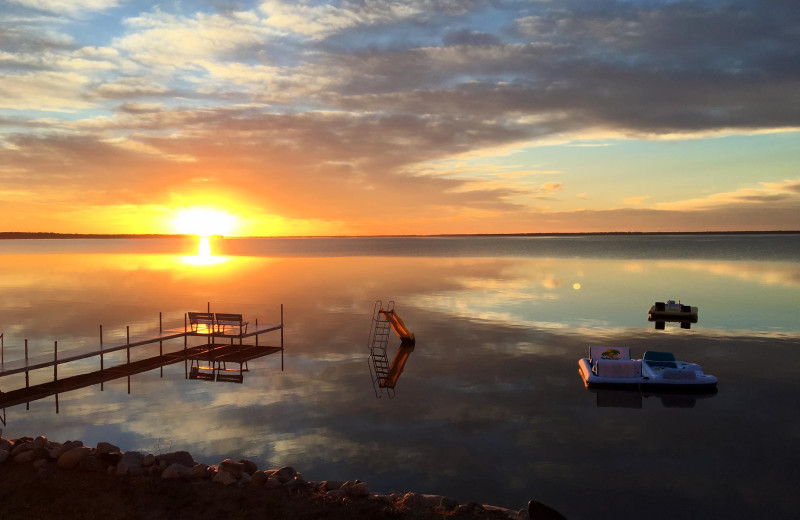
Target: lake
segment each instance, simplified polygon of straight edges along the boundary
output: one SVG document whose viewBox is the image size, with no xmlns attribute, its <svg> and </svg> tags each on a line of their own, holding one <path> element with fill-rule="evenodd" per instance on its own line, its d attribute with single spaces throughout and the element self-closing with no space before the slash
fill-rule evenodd
<svg viewBox="0 0 800 520">
<path fill-rule="evenodd" d="M 800 434 L 795 367 L 800 363 L 800 234 L 262 239 L 213 239 L 205 245 L 189 239 L 0 240 L 0 323 L 5 361 L 23 358 L 26 339 L 32 355 L 77 349 L 99 344 L 100 325 L 105 345 L 125 343 L 127 330 L 136 335 L 157 333 L 160 317 L 165 328 L 183 327 L 186 311 L 236 312 L 261 323 L 279 322 L 283 304 L 285 351 L 251 360 L 240 384 L 189 379 L 184 362 L 67 392 L 5 409 L 3 437 L 43 434 L 54 440 L 110 441 L 123 449 L 156 453 L 186 449 L 198 460 L 213 465 L 227 457 L 252 459 L 261 469 L 293 465 L 308 480 L 364 480 L 374 492 L 412 491 L 519 509 L 534 497 L 573 519 L 636 518 L 794 518 L 800 501 L 797 497 Z M 648 350 L 672 351 L 678 359 L 696 362 L 720 380 L 717 394 L 694 396 L 586 390 L 576 365 L 592 344 L 629 346 L 636 357 Z M 417 339 L 393 394 L 373 387 L 368 360 L 372 313 L 376 301 L 390 302 Z M 649 306 L 670 298 L 699 308 L 699 320 L 688 329 L 670 322 L 660 331 L 646 318 Z M 97 369 L 94 359 L 59 366 L 59 377 Z M 25 385 L 23 374 L 0 378 L 1 391 Z M 158 354 L 158 344 L 131 350 L 132 361 Z M 31 385 L 53 379 L 52 368 L 31 372 Z M 106 355 L 106 366 L 125 362 L 125 352 Z M 391 360 L 401 341 L 393 336 L 387 349 Z M 165 350 L 182 350 L 183 339 L 165 344 Z M 261 336 L 267 344 L 280 344 L 279 334 Z"/>
</svg>

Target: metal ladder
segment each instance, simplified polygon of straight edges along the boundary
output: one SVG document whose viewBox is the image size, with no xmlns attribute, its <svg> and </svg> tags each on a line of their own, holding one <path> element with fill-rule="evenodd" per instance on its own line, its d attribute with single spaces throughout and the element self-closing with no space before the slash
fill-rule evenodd
<svg viewBox="0 0 800 520">
<path fill-rule="evenodd" d="M 386 351 L 388 344 L 390 332 L 390 324 L 380 311 L 382 310 L 393 312 L 394 308 L 394 301 L 388 302 L 386 309 L 383 309 L 382 303 L 379 299 L 375 304 L 373 312 L 370 335 L 368 346 L 370 353 L 368 362 L 370 369 L 371 378 L 376 397 L 380 398 L 385 390 L 390 399 L 394 397 L 394 389 L 390 388 L 385 388 L 383 384 L 389 372 L 389 366 L 388 357 Z"/>
</svg>

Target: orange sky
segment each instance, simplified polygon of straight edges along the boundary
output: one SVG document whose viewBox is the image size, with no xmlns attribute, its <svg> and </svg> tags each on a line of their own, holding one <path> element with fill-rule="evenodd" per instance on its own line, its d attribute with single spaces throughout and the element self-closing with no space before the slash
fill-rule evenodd
<svg viewBox="0 0 800 520">
<path fill-rule="evenodd" d="M 103 233 L 201 233 L 210 228 L 228 235 L 319 235 L 800 229 L 800 102 L 797 85 L 795 17 L 778 6 L 731 2 L 727 9 L 712 8 L 719 3 L 698 2 L 680 9 L 671 4 L 598 2 L 590 9 L 544 2 L 402 2 L 296 2 L 269 0 L 217 11 L 211 5 L 130 3 L 114 0 L 82 2 L 11 0 L 5 3 L 0 42 L 0 231 Z M 192 210 L 196 226 L 174 222 Z"/>
</svg>

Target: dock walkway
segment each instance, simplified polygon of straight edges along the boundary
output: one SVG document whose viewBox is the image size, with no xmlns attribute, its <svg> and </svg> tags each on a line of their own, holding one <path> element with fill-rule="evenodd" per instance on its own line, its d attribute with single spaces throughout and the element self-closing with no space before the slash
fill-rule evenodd
<svg viewBox="0 0 800 520">
<path fill-rule="evenodd" d="M 255 325 L 245 332 L 232 333 L 197 331 L 193 331 L 185 324 L 183 328 L 164 330 L 131 338 L 128 326 L 126 342 L 109 346 L 103 345 L 101 325 L 101 335 L 99 344 L 86 346 L 59 351 L 57 341 L 53 342 L 53 353 L 28 356 L 27 341 L 26 342 L 24 358 L 6 361 L 4 354 L 0 360 L 0 378 L 11 375 L 50 367 L 54 368 L 56 379 L 58 365 L 94 357 L 100 357 L 102 367 L 102 358 L 107 354 L 130 349 L 180 338 L 184 338 L 184 349 L 188 348 L 188 339 L 194 337 L 201 337 L 207 339 L 207 343 L 213 343 L 220 339 L 228 340 L 232 343 L 237 339 L 240 345 L 245 338 L 254 338 L 258 347 L 258 336 L 270 332 L 281 331 L 280 346 L 283 350 L 283 305 L 281 305 L 281 322 L 277 324 L 258 324 L 257 319 Z"/>
</svg>

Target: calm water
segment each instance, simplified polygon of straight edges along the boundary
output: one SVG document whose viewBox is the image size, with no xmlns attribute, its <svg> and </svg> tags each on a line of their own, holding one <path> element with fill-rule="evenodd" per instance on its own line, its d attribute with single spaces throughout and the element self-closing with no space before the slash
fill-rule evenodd
<svg viewBox="0 0 800 520">
<path fill-rule="evenodd" d="M 797 508 L 800 425 L 795 368 L 800 362 L 800 235 L 519 238 L 227 239 L 211 243 L 214 256 L 200 255 L 195 241 L 163 240 L 0 241 L 0 325 L 7 361 L 21 357 L 25 338 L 33 354 L 51 352 L 56 339 L 62 351 L 97 344 L 101 324 L 106 344 L 124 342 L 127 325 L 134 335 L 157 331 L 160 311 L 165 328 L 182 326 L 185 311 L 241 312 L 252 321 L 278 322 L 282 303 L 286 318 L 284 371 L 279 353 L 251 361 L 242 384 L 187 380 L 183 363 L 98 385 L 69 392 L 52 397 L 5 409 L 4 437 L 43 434 L 56 440 L 111 441 L 125 449 L 160 452 L 184 448 L 209 465 L 229 456 L 254 459 L 262 467 L 295 466 L 309 480 L 362 478 L 377 492 L 416 491 L 518 509 L 535 497 L 572 518 L 793 518 Z M 718 394 L 701 398 L 592 392 L 584 388 L 576 366 L 591 344 L 625 345 L 640 355 L 647 349 L 674 351 L 679 358 L 700 363 L 720 380 Z M 378 300 L 395 300 L 398 313 L 418 339 L 393 397 L 375 398 L 367 362 L 371 311 Z M 699 322 L 687 330 L 670 323 L 662 331 L 647 322 L 647 308 L 655 301 L 673 298 L 700 307 Z M 59 367 L 59 376 L 96 368 L 93 361 Z M 0 390 L 24 385 L 24 376 L 0 377 Z M 31 383 L 52 379 L 52 369 L 32 372 Z M 157 353 L 157 346 L 134 351 L 134 361 Z M 280 336 L 261 336 L 274 345 Z M 390 357 L 400 343 L 393 337 Z M 181 349 L 182 339 L 166 349 Z"/>
</svg>

